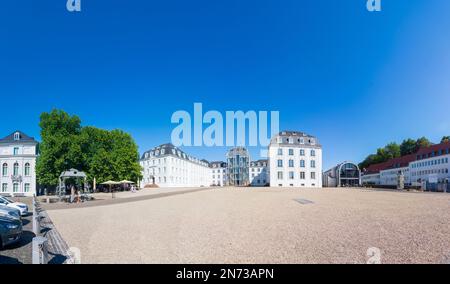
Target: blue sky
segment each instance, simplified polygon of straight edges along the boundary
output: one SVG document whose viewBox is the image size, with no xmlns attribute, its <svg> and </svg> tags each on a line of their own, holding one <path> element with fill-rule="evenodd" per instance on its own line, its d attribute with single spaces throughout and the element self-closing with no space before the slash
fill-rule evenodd
<svg viewBox="0 0 450 284">
<path fill-rule="evenodd" d="M 120 128 L 132 134 L 142 151 L 170 140 L 170 133 L 174 127 L 169 120 L 175 110 L 193 111 L 193 102 L 202 102 L 205 110 L 257 110 L 280 110 L 280 129 L 303 131 L 317 136 L 324 147 L 324 169 L 344 160 L 360 161 L 378 147 L 392 141 L 400 141 L 404 138 L 426 136 L 435 141 L 450 133 L 450 16 L 450 0 L 382 0 L 383 12 L 370 14 L 365 8 L 365 0 L 340 1 L 332 0 L 257 0 L 188 0 L 146 1 L 82 0 L 82 13 L 68 13 L 65 8 L 66 0 L 21 0 L 2 3 L 0 15 L 0 86 L 2 121 L 0 125 L 0 137 L 19 129 L 39 139 L 39 114 L 57 107 L 80 116 L 84 124 L 109 129 Z M 222 160 L 226 149 L 185 148 L 188 153 L 211 160 Z M 258 158 L 259 149 L 250 149 L 254 158 Z"/>
</svg>

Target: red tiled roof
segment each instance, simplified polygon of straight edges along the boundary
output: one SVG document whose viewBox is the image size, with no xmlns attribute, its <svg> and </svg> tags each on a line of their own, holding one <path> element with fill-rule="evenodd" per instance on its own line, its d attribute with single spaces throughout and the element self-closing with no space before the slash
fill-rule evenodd
<svg viewBox="0 0 450 284">
<path fill-rule="evenodd" d="M 432 145 L 433 146 L 425 147 L 421 148 L 417 153 L 409 155 L 404 156 L 399 158 L 395 158 L 383 163 L 375 164 L 370 166 L 366 169 L 365 174 L 371 174 L 378 173 L 383 170 L 399 168 L 408 166 L 410 162 L 416 161 L 418 157 L 424 155 L 428 157 L 433 153 L 441 151 L 445 154 L 448 148 L 450 150 L 450 142 L 444 142 L 444 143 Z"/>
<path fill-rule="evenodd" d="M 445 142 L 443 143 L 434 145 L 427 147 L 422 148 L 417 152 L 416 156 L 420 156 L 425 155 L 428 157 L 430 154 L 441 151 L 445 151 L 450 148 L 450 142 Z"/>
<path fill-rule="evenodd" d="M 401 157 L 392 159 L 382 163 L 372 165 L 367 168 L 365 173 L 368 174 L 378 173 L 378 172 L 389 169 L 393 169 L 397 168 L 406 167 L 410 164 L 409 163 L 416 160 L 416 154 L 410 154 L 412 155 L 408 155 Z"/>
</svg>

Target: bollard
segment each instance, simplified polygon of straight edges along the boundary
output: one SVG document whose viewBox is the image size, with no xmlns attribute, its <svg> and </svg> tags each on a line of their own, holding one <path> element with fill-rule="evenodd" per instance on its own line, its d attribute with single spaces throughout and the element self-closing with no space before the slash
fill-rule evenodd
<svg viewBox="0 0 450 284">
<path fill-rule="evenodd" d="M 32 264 L 47 264 L 48 259 L 47 246 L 47 239 L 43 237 L 38 236 L 38 237 L 33 238 L 32 243 Z"/>
<path fill-rule="evenodd" d="M 36 201 L 34 198 L 32 204 L 33 209 L 32 214 L 33 214 L 32 218 L 32 222 L 33 232 L 37 237 L 39 233 L 40 235 L 40 227 L 39 220 L 39 216 L 37 212 L 36 205 Z"/>
</svg>

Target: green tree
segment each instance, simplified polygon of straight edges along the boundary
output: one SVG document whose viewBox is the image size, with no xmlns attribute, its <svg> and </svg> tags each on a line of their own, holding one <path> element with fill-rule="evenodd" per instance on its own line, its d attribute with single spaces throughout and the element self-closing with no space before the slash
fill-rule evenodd
<svg viewBox="0 0 450 284">
<path fill-rule="evenodd" d="M 401 152 L 400 147 L 397 143 L 393 142 L 385 146 L 384 151 L 383 161 L 386 161 L 390 159 L 397 158 L 401 156 Z"/>
<path fill-rule="evenodd" d="M 400 146 L 401 156 L 403 156 L 416 153 L 416 140 L 410 139 L 405 139 Z"/>
<path fill-rule="evenodd" d="M 37 160 L 36 169 L 38 182 L 43 185 L 54 186 L 58 185 L 58 179 L 61 172 L 75 166 L 80 163 L 80 158 L 77 156 L 78 150 L 74 141 L 81 131 L 80 120 L 77 116 L 71 116 L 63 111 L 58 110 L 54 110 L 49 113 L 45 113 L 41 114 L 40 119 L 41 137 L 42 141 L 39 146 L 40 155 Z"/>
<path fill-rule="evenodd" d="M 443 143 L 450 142 L 450 136 L 445 136 L 441 139 L 441 143 Z"/>
<path fill-rule="evenodd" d="M 130 135 L 120 130 L 107 131 L 93 127 L 80 127 L 81 123 L 79 118 L 75 116 L 69 116 L 66 112 L 55 110 L 50 113 L 42 113 L 40 121 L 42 142 L 40 146 L 41 151 L 37 166 L 37 173 L 39 182 L 44 185 L 55 186 L 58 184 L 58 178 L 61 172 L 68 169 L 73 168 L 86 172 L 88 177 L 88 181 L 92 182 L 95 177 L 98 182 L 103 182 L 109 180 L 126 180 L 136 181 L 141 178 L 141 168 L 139 164 L 139 157 L 138 148 L 133 139 Z"/>
<path fill-rule="evenodd" d="M 427 138 L 423 137 L 418 139 L 417 138 L 416 144 L 416 148 L 415 153 L 419 151 L 420 148 L 423 148 L 431 146 L 432 144 Z"/>
</svg>

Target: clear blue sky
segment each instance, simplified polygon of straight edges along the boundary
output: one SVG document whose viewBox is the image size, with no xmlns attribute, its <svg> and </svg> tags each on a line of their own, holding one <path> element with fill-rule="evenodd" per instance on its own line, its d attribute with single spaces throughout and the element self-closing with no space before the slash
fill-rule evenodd
<svg viewBox="0 0 450 284">
<path fill-rule="evenodd" d="M 370 14 L 365 8 L 365 0 L 340 1 L 332 0 L 245 0 L 178 0 L 154 1 L 82 0 L 82 13 L 68 13 L 65 8 L 66 0 L 18 0 L 2 2 L 0 10 L 0 83 L 1 112 L 0 137 L 18 129 L 39 138 L 38 120 L 41 112 L 59 108 L 80 116 L 84 124 L 109 129 L 120 128 L 132 134 L 142 151 L 169 140 L 173 126 L 170 122 L 171 113 L 181 109 L 192 110 L 193 102 L 202 102 L 206 110 L 280 110 L 281 129 L 304 131 L 317 136 L 324 146 L 324 169 L 344 160 L 360 161 L 379 146 L 408 137 L 426 136 L 435 141 L 450 133 L 450 0 L 383 0 L 383 12 Z M 225 149 L 187 148 L 186 152 L 211 160 L 223 160 Z M 252 148 L 254 159 L 260 153 Z"/>
</svg>

